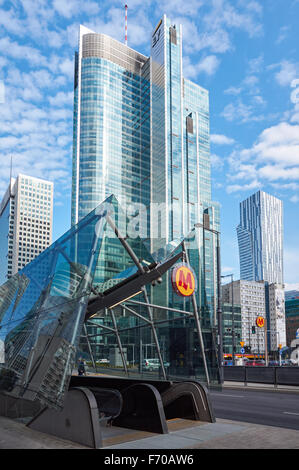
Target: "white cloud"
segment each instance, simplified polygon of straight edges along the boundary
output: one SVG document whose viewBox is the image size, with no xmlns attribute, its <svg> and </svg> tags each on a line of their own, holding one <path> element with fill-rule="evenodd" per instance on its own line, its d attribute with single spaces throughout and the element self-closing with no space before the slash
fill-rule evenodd
<svg viewBox="0 0 299 470">
<path fill-rule="evenodd" d="M 299 180 L 299 166 L 297 167 L 284 168 L 284 167 L 277 165 L 268 165 L 261 167 L 258 171 L 259 176 L 268 180 L 273 181 L 281 179 L 284 180 Z"/>
<path fill-rule="evenodd" d="M 237 102 L 227 104 L 221 114 L 227 121 L 231 122 L 236 121 L 240 123 L 245 123 L 251 121 L 260 121 L 265 119 L 264 115 L 256 113 L 253 105 L 244 103 L 241 98 L 238 98 Z"/>
<path fill-rule="evenodd" d="M 91 1 L 87 1 L 81 2 L 78 0 L 72 0 L 71 2 L 67 0 L 54 0 L 53 5 L 54 9 L 62 16 L 68 19 L 76 15 L 81 12 L 86 13 L 90 15 L 96 15 L 100 12 L 99 5 L 95 2 Z"/>
<path fill-rule="evenodd" d="M 210 139 L 213 144 L 220 145 L 230 145 L 234 144 L 235 140 L 224 135 L 218 134 L 211 134 L 210 137 Z"/>
<path fill-rule="evenodd" d="M 213 55 L 204 57 L 201 61 L 195 63 L 191 61 L 190 57 L 186 56 L 183 59 L 183 72 L 185 77 L 193 80 L 197 78 L 200 73 L 204 73 L 208 75 L 213 75 L 216 71 L 220 62 L 216 56 Z"/>
<path fill-rule="evenodd" d="M 299 283 L 286 283 L 285 286 L 285 292 L 294 290 L 298 290 L 299 292 Z"/>
<path fill-rule="evenodd" d="M 284 264 L 285 280 L 288 286 L 291 284 L 298 284 L 299 274 L 298 275 L 299 255 L 299 251 L 297 246 L 284 249 Z M 289 286 L 288 289 L 289 291 Z"/>
<path fill-rule="evenodd" d="M 239 185 L 238 184 L 232 185 L 228 185 L 226 189 L 227 192 L 230 193 L 241 191 L 246 191 L 258 189 L 261 189 L 262 185 L 258 180 L 255 180 L 251 182 L 251 183 Z"/>
<path fill-rule="evenodd" d="M 212 153 L 210 156 L 211 164 L 214 169 L 222 169 L 224 164 L 223 159 L 222 159 L 217 155 Z"/>
<path fill-rule="evenodd" d="M 41 54 L 39 50 L 30 46 L 25 45 L 21 45 L 15 41 L 11 41 L 9 37 L 5 37 L 0 40 L 0 49 L 4 55 L 20 60 L 24 60 L 29 61 L 31 65 L 36 66 L 47 65 L 47 59 Z"/>
<path fill-rule="evenodd" d="M 73 92 L 64 92 L 60 91 L 54 96 L 49 96 L 49 102 L 51 105 L 52 106 L 57 107 L 72 106 L 73 104 Z"/>
<path fill-rule="evenodd" d="M 284 86 L 290 86 L 291 82 L 299 76 L 299 64 L 285 60 L 283 60 L 280 64 L 276 64 L 268 68 L 275 68 L 279 67 L 281 69 L 275 74 L 275 78 L 279 85 Z"/>
<path fill-rule="evenodd" d="M 282 26 L 279 31 L 279 35 L 276 41 L 276 44 L 279 44 L 283 42 L 287 37 L 289 30 L 290 32 L 290 27 L 288 26 Z"/>
</svg>

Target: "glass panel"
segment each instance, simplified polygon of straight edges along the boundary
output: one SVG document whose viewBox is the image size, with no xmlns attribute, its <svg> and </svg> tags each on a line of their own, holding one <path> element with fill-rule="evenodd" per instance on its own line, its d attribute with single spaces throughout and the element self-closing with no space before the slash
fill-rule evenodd
<svg viewBox="0 0 299 470">
<path fill-rule="evenodd" d="M 64 397 L 76 359 L 76 350 L 84 323 L 87 304 L 94 285 L 98 286 L 99 278 L 102 284 L 112 279 L 115 284 L 125 279 L 137 270 L 126 250 L 114 232 L 118 230 L 122 231 L 122 213 L 115 198 L 111 196 L 22 270 L 0 287 L 0 339 L 4 344 L 4 359 L 0 366 L 0 389 L 14 396 L 33 400 L 37 399 L 48 406 L 59 407 L 63 406 Z M 139 239 L 134 240 L 126 239 L 126 243 L 133 248 L 141 264 L 151 264 L 153 260 Z M 119 256 L 118 265 L 109 257 L 109 251 L 112 247 L 117 249 Z M 112 229 L 108 222 L 108 214 L 111 219 Z"/>
</svg>

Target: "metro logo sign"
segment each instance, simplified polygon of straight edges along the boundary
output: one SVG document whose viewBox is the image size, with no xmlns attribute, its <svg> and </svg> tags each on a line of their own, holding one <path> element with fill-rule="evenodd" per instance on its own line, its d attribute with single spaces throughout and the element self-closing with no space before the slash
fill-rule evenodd
<svg viewBox="0 0 299 470">
<path fill-rule="evenodd" d="M 172 277 L 171 277 L 173 289 L 179 296 L 188 297 L 192 295 L 196 289 L 196 277 L 194 272 L 192 268 L 185 264 L 181 263 L 174 268 L 172 272 Z"/>
<path fill-rule="evenodd" d="M 256 321 L 256 325 L 260 328 L 264 327 L 265 323 L 265 319 L 263 317 L 259 316 L 260 317 L 257 317 Z"/>
</svg>

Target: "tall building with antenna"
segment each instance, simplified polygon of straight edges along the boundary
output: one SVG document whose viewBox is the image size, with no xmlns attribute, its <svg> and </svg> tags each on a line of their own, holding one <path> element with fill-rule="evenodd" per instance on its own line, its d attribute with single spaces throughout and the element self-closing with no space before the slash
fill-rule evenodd
<svg viewBox="0 0 299 470">
<path fill-rule="evenodd" d="M 182 27 L 174 24 L 164 15 L 150 35 L 151 47 L 150 56 L 146 56 L 127 46 L 127 8 L 125 8 L 125 44 L 105 35 L 80 26 L 78 51 L 75 55 L 73 166 L 72 189 L 72 224 L 76 224 L 110 194 L 114 194 L 124 207 L 141 204 L 147 209 L 148 219 L 147 233 L 152 252 L 161 249 L 168 243 L 186 236 L 196 223 L 202 224 L 204 219 L 208 221 L 206 235 L 201 239 L 202 263 L 197 269 L 204 277 L 202 297 L 211 313 L 216 314 L 215 294 L 217 277 L 216 266 L 216 233 L 219 229 L 219 205 L 211 199 L 209 127 L 209 91 L 183 77 Z"/>
</svg>

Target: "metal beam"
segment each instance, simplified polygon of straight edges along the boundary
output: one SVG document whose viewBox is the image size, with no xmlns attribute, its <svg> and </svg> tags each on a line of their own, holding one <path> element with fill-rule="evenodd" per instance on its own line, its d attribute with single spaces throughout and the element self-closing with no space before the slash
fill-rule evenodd
<svg viewBox="0 0 299 470">
<path fill-rule="evenodd" d="M 195 293 L 193 291 L 192 297 L 192 301 L 193 307 L 196 326 L 198 334 L 199 341 L 202 353 L 204 366 L 207 382 L 208 386 L 210 381 L 209 376 L 206 359 L 205 352 L 204 342 L 203 339 L 201 327 L 199 318 Z M 186 261 L 189 265 L 189 260 L 188 255 L 185 244 L 185 242 L 183 242 L 183 248 Z"/>
</svg>

